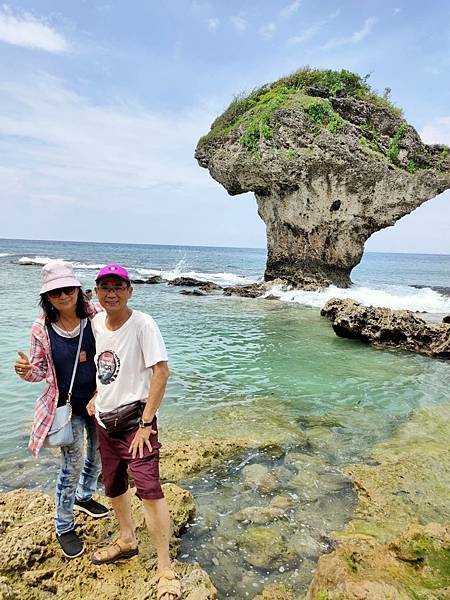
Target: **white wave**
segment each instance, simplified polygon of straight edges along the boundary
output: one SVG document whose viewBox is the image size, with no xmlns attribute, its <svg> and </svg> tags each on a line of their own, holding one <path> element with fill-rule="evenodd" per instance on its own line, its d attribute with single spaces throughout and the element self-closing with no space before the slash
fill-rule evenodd
<svg viewBox="0 0 450 600">
<path fill-rule="evenodd" d="M 5 256 L 9 256 L 12 254 L 10 253 L 0 253 L 0 258 L 7 257 Z"/>
<path fill-rule="evenodd" d="M 72 263 L 75 269 L 76 269 L 99 270 L 105 266 L 105 263 L 99 264 L 87 264 L 75 262 L 74 262 Z"/>
<path fill-rule="evenodd" d="M 341 298 L 350 298 L 368 306 L 383 307 L 393 309 L 399 309 L 415 311 L 424 311 L 432 313 L 450 313 L 450 298 L 439 293 L 429 288 L 418 289 L 407 286 L 396 286 L 390 285 L 369 287 L 357 285 L 344 289 L 332 285 L 323 291 L 309 291 L 299 290 L 283 291 L 280 286 L 274 286 L 265 295 L 273 295 L 283 301 L 297 303 L 316 308 L 322 308 L 328 300 L 334 297 Z"/>
<path fill-rule="evenodd" d="M 169 271 L 152 269 L 138 268 L 136 270 L 140 275 L 149 276 L 159 275 L 161 277 L 170 281 L 179 277 L 189 277 L 203 281 L 210 281 L 223 286 L 244 285 L 254 283 L 260 279 L 253 277 L 246 277 L 227 272 L 209 273 L 193 271 L 179 271 L 179 262 L 174 270 Z"/>
<path fill-rule="evenodd" d="M 17 261 L 21 264 L 30 265 L 44 265 L 51 261 L 52 260 L 57 260 L 49 257 L 37 256 L 36 256 L 32 258 L 31 257 L 23 256 Z M 63 259 L 56 259 L 59 260 L 65 260 Z"/>
</svg>

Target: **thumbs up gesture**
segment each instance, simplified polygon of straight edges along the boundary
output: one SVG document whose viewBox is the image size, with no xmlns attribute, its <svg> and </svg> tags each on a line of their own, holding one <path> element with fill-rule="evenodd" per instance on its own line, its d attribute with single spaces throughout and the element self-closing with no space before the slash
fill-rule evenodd
<svg viewBox="0 0 450 600">
<path fill-rule="evenodd" d="M 21 378 L 25 378 L 29 373 L 32 367 L 31 363 L 29 361 L 28 357 L 22 352 L 18 350 L 18 357 L 15 364 L 15 371 Z"/>
</svg>

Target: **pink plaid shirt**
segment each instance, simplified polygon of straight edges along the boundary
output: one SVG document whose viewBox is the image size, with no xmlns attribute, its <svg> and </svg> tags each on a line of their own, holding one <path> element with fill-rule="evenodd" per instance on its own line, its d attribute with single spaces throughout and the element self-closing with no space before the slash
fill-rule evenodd
<svg viewBox="0 0 450 600">
<path fill-rule="evenodd" d="M 45 379 L 48 385 L 36 402 L 34 414 L 34 419 L 28 446 L 36 459 L 51 426 L 56 412 L 59 396 L 55 370 L 51 352 L 50 341 L 43 314 L 34 323 L 31 331 L 30 362 L 32 367 L 25 379 L 31 382 L 38 382 Z M 87 310 L 90 319 L 102 310 L 101 305 L 89 303 Z"/>
</svg>

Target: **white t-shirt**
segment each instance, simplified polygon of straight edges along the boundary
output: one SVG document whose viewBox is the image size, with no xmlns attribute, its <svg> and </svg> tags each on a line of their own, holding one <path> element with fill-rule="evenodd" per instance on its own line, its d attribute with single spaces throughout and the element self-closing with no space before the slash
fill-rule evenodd
<svg viewBox="0 0 450 600">
<path fill-rule="evenodd" d="M 105 326 L 106 312 L 100 312 L 92 320 L 92 328 L 96 342 L 97 390 L 98 394 L 95 403 L 97 420 L 100 412 L 107 412 L 126 404 L 140 400 L 146 403 L 148 396 L 149 388 L 152 375 L 152 366 L 159 362 L 168 360 L 165 345 L 158 327 L 152 317 L 134 309 L 131 316 L 118 330 L 111 331 Z"/>
</svg>

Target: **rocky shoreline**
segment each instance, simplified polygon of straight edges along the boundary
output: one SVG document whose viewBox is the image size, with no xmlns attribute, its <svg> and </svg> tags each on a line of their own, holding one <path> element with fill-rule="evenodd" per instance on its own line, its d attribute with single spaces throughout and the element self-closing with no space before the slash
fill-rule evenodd
<svg viewBox="0 0 450 600">
<path fill-rule="evenodd" d="M 327 302 L 320 314 L 331 321 L 333 329 L 337 336 L 351 339 L 355 339 L 380 347 L 401 349 L 443 359 L 450 359 L 450 325 L 444 315 L 441 323 L 430 322 L 424 319 L 422 315 L 405 310 L 394 310 L 363 305 L 353 300 L 333 298 Z"/>
<path fill-rule="evenodd" d="M 269 584 L 254 600 L 335 600 L 434 599 L 447 598 L 450 584 L 450 505 L 447 498 L 450 485 L 450 404 L 417 409 L 409 421 L 402 425 L 393 438 L 377 445 L 372 452 L 371 464 L 349 465 L 343 473 L 353 482 L 359 498 L 356 510 L 344 530 L 335 533 L 336 549 L 320 558 L 306 597 L 285 584 Z M 0 494 L 0 526 L 2 550 L 0 562 L 0 596 L 2 600 L 78 599 L 99 597 L 138 600 L 149 600 L 154 597 L 155 554 L 146 533 L 139 501 L 133 498 L 141 553 L 138 558 L 111 566 L 93 567 L 89 554 L 96 546 L 108 543 L 115 534 L 115 521 L 108 519 L 96 522 L 82 515 L 77 518 L 82 536 L 87 542 L 90 551 L 77 561 L 64 561 L 53 533 L 53 498 L 40 493 L 22 489 Z M 285 564 L 288 548 L 281 549 L 276 532 L 285 512 L 292 509 L 292 499 L 277 495 L 267 506 L 244 510 L 234 516 L 237 521 L 252 523 L 238 541 L 247 562 L 258 566 L 262 560 L 277 564 L 277 556 L 283 556 L 280 565 Z M 187 441 L 166 446 L 162 462 L 165 479 L 179 481 L 220 466 L 224 461 L 255 446 L 252 440 L 211 440 L 201 445 Z M 164 483 L 174 526 L 170 550 L 175 560 L 180 542 L 180 533 L 196 512 L 192 494 L 173 483 Z M 218 596 L 212 579 L 198 564 L 175 562 L 177 572 L 182 580 L 184 600 L 215 600 Z M 278 488 L 271 470 L 254 464 L 243 468 L 246 483 L 273 495 Z M 289 464 L 295 464 L 304 484 L 308 486 L 306 476 L 322 466 L 319 460 L 309 454 L 288 454 Z M 261 449 L 271 462 L 280 458 L 285 451 L 278 445 L 264 444 Z M 295 556 L 309 550 L 306 532 L 299 532 Z M 320 552 L 329 552 L 333 548 L 324 546 Z M 317 423 L 310 431 L 313 438 Z M 275 529 L 269 525 L 275 519 Z"/>
</svg>

